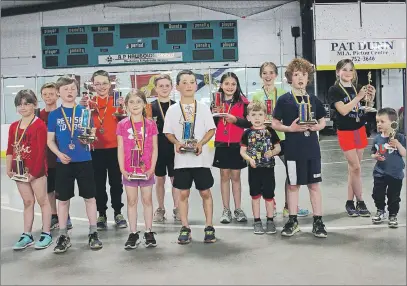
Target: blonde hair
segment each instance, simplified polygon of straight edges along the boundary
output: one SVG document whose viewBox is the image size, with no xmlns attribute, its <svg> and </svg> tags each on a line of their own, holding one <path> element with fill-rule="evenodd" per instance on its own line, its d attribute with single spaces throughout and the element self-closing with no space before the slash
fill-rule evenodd
<svg viewBox="0 0 407 286">
<path fill-rule="evenodd" d="M 353 84 L 356 86 L 358 82 L 358 78 L 357 74 L 353 61 L 350 59 L 343 59 L 339 61 L 336 66 L 336 79 L 335 84 L 338 84 L 340 81 L 340 76 L 339 78 L 338 73 L 346 64 L 350 64 L 353 69 L 353 73 L 354 73 L 352 80 L 352 84 Z"/>
<path fill-rule="evenodd" d="M 157 84 L 157 83 L 159 80 L 166 79 L 169 81 L 170 81 L 171 85 L 173 85 L 173 83 L 171 77 L 167 74 L 161 74 L 157 76 L 156 76 L 154 80 L 154 85 L 156 88 Z"/>
<path fill-rule="evenodd" d="M 247 111 L 249 115 L 253 110 L 254 112 L 259 111 L 264 111 L 262 112 L 266 113 L 267 109 L 265 104 L 261 101 L 254 101 L 248 104 Z"/>
<path fill-rule="evenodd" d="M 48 82 L 50 83 L 46 83 L 41 87 L 40 92 L 42 94 L 43 89 L 50 88 L 52 88 L 57 89 L 56 84 L 53 82 Z"/>
<path fill-rule="evenodd" d="M 261 77 L 265 67 L 270 66 L 273 70 L 274 68 L 274 72 L 276 73 L 277 76 L 278 74 L 278 70 L 276 65 L 272 62 L 265 62 L 261 65 L 260 70 L 260 77 Z"/>
</svg>

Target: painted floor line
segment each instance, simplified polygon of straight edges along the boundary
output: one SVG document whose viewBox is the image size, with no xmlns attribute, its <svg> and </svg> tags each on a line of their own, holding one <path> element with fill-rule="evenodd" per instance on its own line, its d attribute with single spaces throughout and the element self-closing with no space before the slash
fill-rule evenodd
<svg viewBox="0 0 407 286">
<path fill-rule="evenodd" d="M 375 225 L 372 224 L 370 225 L 342 226 L 333 226 L 331 227 L 327 226 L 327 231 L 344 230 L 369 229 L 388 228 L 387 222 L 383 224 Z M 251 230 L 254 228 L 251 226 L 227 225 L 214 225 L 215 230 L 216 229 L 243 230 Z M 163 228 L 180 228 L 181 224 L 176 224 L 162 223 L 160 224 L 153 224 L 154 227 Z M 2 206 L 1 205 L 1 209 L 7 210 L 15 212 L 23 213 L 23 210 L 18 209 L 10 207 Z M 71 216 L 71 220 L 75 221 L 79 221 L 88 222 L 88 218 L 72 217 Z M 203 229 L 206 225 L 195 225 L 191 224 L 190 227 L 194 229 Z M 312 230 L 312 226 L 303 226 L 299 225 L 301 230 Z M 138 226 L 144 226 L 144 222 L 138 222 Z M 114 224 L 114 221 L 109 221 L 108 219 L 107 223 L 111 225 Z M 399 224 L 399 227 L 406 227 L 406 224 Z M 41 213 L 34 212 L 36 216 L 41 216 Z M 282 229 L 282 227 L 277 227 L 278 231 Z"/>
</svg>

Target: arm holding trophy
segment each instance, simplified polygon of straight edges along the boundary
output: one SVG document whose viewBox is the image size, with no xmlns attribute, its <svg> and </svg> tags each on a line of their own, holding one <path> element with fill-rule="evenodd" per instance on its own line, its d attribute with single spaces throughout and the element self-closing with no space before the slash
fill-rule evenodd
<svg viewBox="0 0 407 286">
<path fill-rule="evenodd" d="M 368 85 L 364 86 L 363 89 L 365 90 L 366 94 L 364 98 L 365 104 L 365 105 L 360 108 L 366 112 L 366 113 L 371 112 L 376 112 L 377 110 L 373 107 L 374 103 L 374 100 L 376 92 L 375 88 L 371 84 L 372 80 L 371 79 L 371 73 L 369 70 L 368 75 Z"/>
</svg>

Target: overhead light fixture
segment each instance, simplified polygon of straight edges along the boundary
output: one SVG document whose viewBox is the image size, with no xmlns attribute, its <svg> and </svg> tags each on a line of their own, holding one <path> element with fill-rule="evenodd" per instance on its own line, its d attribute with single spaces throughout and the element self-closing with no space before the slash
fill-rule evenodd
<svg viewBox="0 0 407 286">
<path fill-rule="evenodd" d="M 24 85 L 9 85 L 5 87 L 12 88 L 17 88 L 24 87 Z"/>
</svg>

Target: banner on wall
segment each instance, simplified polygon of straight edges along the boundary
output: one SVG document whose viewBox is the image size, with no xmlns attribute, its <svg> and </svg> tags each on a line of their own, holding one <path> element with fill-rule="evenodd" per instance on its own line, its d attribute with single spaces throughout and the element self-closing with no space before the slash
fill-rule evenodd
<svg viewBox="0 0 407 286">
<path fill-rule="evenodd" d="M 402 68 L 406 68 L 406 39 L 364 39 L 360 40 L 316 40 L 315 48 L 316 50 L 316 60 L 317 70 L 334 70 L 338 61 L 347 58 L 351 59 L 355 64 L 357 69 L 381 69 Z"/>
<path fill-rule="evenodd" d="M 137 76 L 132 75 L 130 76 L 131 80 L 132 88 L 136 88 L 141 91 L 144 92 L 147 98 L 153 98 L 157 97 L 157 93 L 155 89 L 154 82 L 155 78 L 160 75 L 157 73 L 153 73 L 155 74 L 151 74 L 135 75 Z"/>
</svg>

